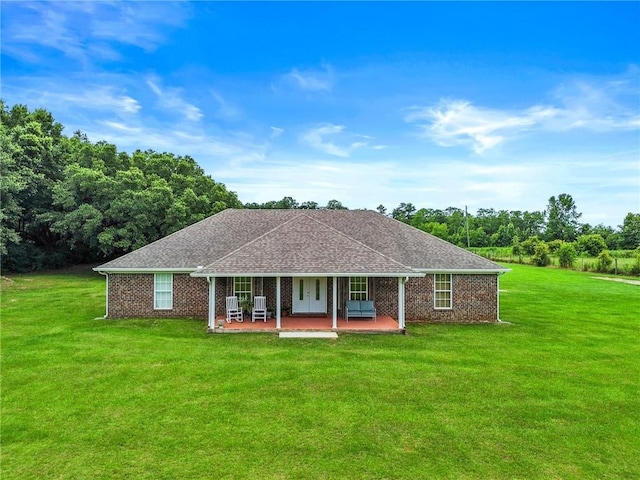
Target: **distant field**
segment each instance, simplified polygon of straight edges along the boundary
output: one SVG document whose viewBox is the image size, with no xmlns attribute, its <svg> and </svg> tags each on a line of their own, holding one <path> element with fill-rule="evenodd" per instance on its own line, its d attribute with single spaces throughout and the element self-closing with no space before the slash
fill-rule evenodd
<svg viewBox="0 0 640 480">
<path fill-rule="evenodd" d="M 510 263 L 514 263 L 531 264 L 531 257 L 527 255 L 513 255 L 512 251 L 512 247 L 482 247 L 480 248 L 470 248 L 469 250 L 486 258 L 496 261 Z M 631 267 L 638 262 L 635 250 L 616 250 L 610 252 L 614 260 L 607 273 L 612 274 L 631 275 Z M 580 256 L 576 260 L 574 266 L 574 270 L 595 272 L 597 268 L 598 259 L 594 257 Z M 557 256 L 551 255 L 551 266 L 559 267 L 559 262 Z"/>
<path fill-rule="evenodd" d="M 104 278 L 90 273 L 21 275 L 2 280 L 2 304 L 1 479 L 346 479 L 531 479 L 640 478 L 640 386 L 640 286 L 597 280 L 593 274 L 509 264 L 513 271 L 501 277 L 501 317 L 508 325 L 408 325 L 408 336 L 341 334 L 337 340 L 281 340 L 272 334 L 206 335 L 203 320 L 98 320 L 104 313 Z"/>
</svg>

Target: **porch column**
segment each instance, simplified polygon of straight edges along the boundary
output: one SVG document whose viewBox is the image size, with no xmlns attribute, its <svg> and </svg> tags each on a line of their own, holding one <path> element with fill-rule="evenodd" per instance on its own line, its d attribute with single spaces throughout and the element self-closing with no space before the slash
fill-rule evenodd
<svg viewBox="0 0 640 480">
<path fill-rule="evenodd" d="M 399 329 L 403 329 L 405 326 L 405 277 L 398 277 L 398 321 Z"/>
<path fill-rule="evenodd" d="M 279 330 L 281 329 L 281 278 L 279 275 L 276 279 L 276 329 Z"/>
<path fill-rule="evenodd" d="M 216 277 L 206 277 L 209 284 L 209 297 L 208 320 L 208 325 L 209 329 L 215 329 L 215 321 L 216 317 L 215 310 L 215 289 Z"/>
<path fill-rule="evenodd" d="M 332 284 L 332 320 L 333 318 L 332 329 L 337 331 L 337 296 L 338 298 L 337 291 L 337 277 L 333 275 Z"/>
</svg>

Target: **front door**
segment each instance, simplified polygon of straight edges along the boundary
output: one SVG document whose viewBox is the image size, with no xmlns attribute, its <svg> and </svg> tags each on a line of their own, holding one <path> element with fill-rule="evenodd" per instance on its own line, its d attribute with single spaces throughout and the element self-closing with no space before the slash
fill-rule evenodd
<svg viewBox="0 0 640 480">
<path fill-rule="evenodd" d="M 293 277 L 293 292 L 292 313 L 327 313 L 326 291 L 327 281 L 326 277 L 319 277 L 297 278 Z"/>
</svg>

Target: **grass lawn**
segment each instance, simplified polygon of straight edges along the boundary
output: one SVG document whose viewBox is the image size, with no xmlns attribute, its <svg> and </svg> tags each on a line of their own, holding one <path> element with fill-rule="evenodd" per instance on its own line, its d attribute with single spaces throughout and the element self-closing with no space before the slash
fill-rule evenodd
<svg viewBox="0 0 640 480">
<path fill-rule="evenodd" d="M 512 272 L 501 277 L 501 318 L 511 325 L 408 325 L 408 336 L 343 334 L 336 340 L 298 339 L 281 340 L 271 334 L 206 335 L 204 320 L 95 320 L 104 314 L 104 278 L 89 273 L 20 275 L 2 283 L 1 479 L 190 479 L 205 478 L 316 479 L 515 478 L 528 479 L 640 478 L 640 286 L 593 279 L 593 274 L 515 265 Z"/>
</svg>

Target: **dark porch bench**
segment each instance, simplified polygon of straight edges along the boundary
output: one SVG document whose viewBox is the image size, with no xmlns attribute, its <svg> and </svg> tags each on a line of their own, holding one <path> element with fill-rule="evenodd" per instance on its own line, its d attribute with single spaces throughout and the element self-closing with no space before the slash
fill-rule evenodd
<svg viewBox="0 0 640 480">
<path fill-rule="evenodd" d="M 373 318 L 374 322 L 376 321 L 376 310 L 373 301 L 348 300 L 346 303 L 345 316 L 348 323 L 349 318 Z"/>
</svg>

